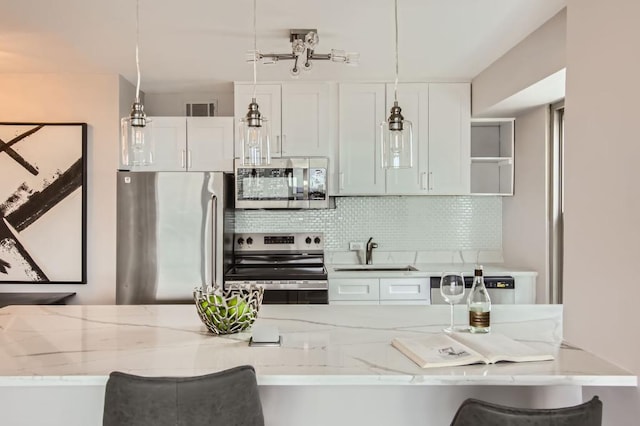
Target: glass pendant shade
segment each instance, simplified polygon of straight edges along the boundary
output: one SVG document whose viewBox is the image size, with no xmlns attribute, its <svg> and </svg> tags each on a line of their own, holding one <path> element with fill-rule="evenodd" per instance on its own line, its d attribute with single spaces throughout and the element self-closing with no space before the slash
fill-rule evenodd
<svg viewBox="0 0 640 426">
<path fill-rule="evenodd" d="M 388 120 L 380 124 L 381 128 L 382 150 L 382 167 L 386 169 L 390 169 L 409 168 L 413 167 L 413 142 L 412 123 L 404 119 L 401 114 L 401 109 L 395 101 Z"/>
<path fill-rule="evenodd" d="M 130 116 L 121 119 L 121 163 L 125 166 L 147 166 L 153 164 L 153 135 L 152 120 L 148 119 L 144 113 L 142 104 L 138 102 L 134 102 Z"/>
<path fill-rule="evenodd" d="M 242 161 L 244 166 L 258 166 L 270 164 L 270 132 L 268 120 L 261 116 L 255 99 L 253 99 L 249 106 L 249 110 L 246 116 L 240 120 L 239 132 L 242 145 Z"/>
</svg>

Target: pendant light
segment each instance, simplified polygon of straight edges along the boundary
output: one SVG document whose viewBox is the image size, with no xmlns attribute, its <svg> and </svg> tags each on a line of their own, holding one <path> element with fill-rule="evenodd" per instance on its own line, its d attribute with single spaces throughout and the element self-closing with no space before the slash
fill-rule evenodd
<svg viewBox="0 0 640 426">
<path fill-rule="evenodd" d="M 390 110 L 390 114 L 386 122 L 380 123 L 381 131 L 382 153 L 382 167 L 386 169 L 409 168 L 413 167 L 413 144 L 412 123 L 403 117 L 397 98 L 398 74 L 399 65 L 398 56 L 398 11 L 397 0 L 395 0 L 395 73 L 394 96 L 394 103 Z"/>
<path fill-rule="evenodd" d="M 152 133 L 151 120 L 146 117 L 143 104 L 140 101 L 140 75 L 139 52 L 139 0 L 136 0 L 136 45 L 135 50 L 137 74 L 136 92 L 135 99 L 132 105 L 130 115 L 121 119 L 121 161 L 124 166 L 146 166 L 153 163 L 152 140 Z"/>
<path fill-rule="evenodd" d="M 239 130 L 240 138 L 242 145 L 242 163 L 246 166 L 255 166 L 266 165 L 270 163 L 270 131 L 267 118 L 260 113 L 256 98 L 257 74 L 256 68 L 258 59 L 256 27 L 256 0 L 253 0 L 253 26 L 254 38 L 253 61 L 253 95 L 246 116 L 240 120 Z"/>
</svg>

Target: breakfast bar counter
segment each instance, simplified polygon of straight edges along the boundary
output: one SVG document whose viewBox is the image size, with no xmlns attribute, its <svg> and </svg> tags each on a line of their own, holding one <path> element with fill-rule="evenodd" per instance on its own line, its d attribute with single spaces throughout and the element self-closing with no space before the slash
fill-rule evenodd
<svg viewBox="0 0 640 426">
<path fill-rule="evenodd" d="M 422 369 L 390 344 L 394 337 L 415 337 L 432 333 L 441 333 L 449 318 L 449 306 L 344 306 L 322 305 L 263 305 L 255 326 L 276 326 L 282 338 L 282 347 L 248 347 L 250 332 L 221 336 L 212 335 L 199 320 L 194 305 L 92 306 L 11 306 L 0 309 L 0 410 L 6 412 L 18 411 L 22 400 L 25 408 L 37 398 L 50 401 L 55 393 L 62 402 L 63 388 L 72 393 L 85 389 L 78 398 L 88 400 L 81 406 L 75 400 L 69 401 L 69 412 L 85 410 L 98 423 L 108 373 L 115 370 L 149 376 L 187 376 L 205 374 L 243 364 L 254 365 L 268 424 L 294 425 L 314 407 L 330 405 L 332 409 L 304 419 L 307 425 L 337 421 L 326 414 L 340 410 L 338 424 L 346 424 L 351 415 L 358 425 L 368 415 L 384 424 L 385 415 L 394 416 L 395 424 L 411 424 L 431 402 L 442 408 L 441 419 L 447 418 L 464 397 L 471 396 L 536 405 L 551 400 L 559 404 L 579 400 L 581 386 L 637 386 L 637 377 L 589 353 L 562 341 L 562 305 L 494 305 L 492 313 L 492 330 L 554 354 L 556 360 L 550 361 Z M 75 424 L 69 413 L 62 423 L 39 420 L 39 424 Z M 465 317 L 464 306 L 456 306 L 458 322 Z M 385 414 L 376 414 L 376 405 L 383 403 Z M 410 408 L 415 403 L 420 404 L 412 414 Z M 268 419 L 277 415 L 278 421 Z"/>
</svg>

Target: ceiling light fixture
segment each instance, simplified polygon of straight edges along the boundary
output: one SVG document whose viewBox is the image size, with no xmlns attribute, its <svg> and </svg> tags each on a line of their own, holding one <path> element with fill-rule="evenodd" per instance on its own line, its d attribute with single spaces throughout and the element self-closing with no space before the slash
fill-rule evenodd
<svg viewBox="0 0 640 426">
<path fill-rule="evenodd" d="M 413 144 L 412 123 L 403 117 L 397 98 L 398 74 L 399 67 L 398 54 L 398 1 L 395 0 L 395 73 L 394 96 L 394 103 L 390 110 L 390 114 L 387 120 L 380 124 L 381 130 L 382 154 L 382 167 L 386 169 L 401 168 L 411 168 L 413 165 Z"/>
<path fill-rule="evenodd" d="M 316 29 L 291 29 L 289 39 L 291 43 L 291 53 L 257 53 L 256 58 L 264 64 L 272 64 L 282 60 L 293 60 L 294 64 L 290 71 L 291 75 L 295 78 L 300 75 L 300 69 L 307 71 L 311 70 L 313 66 L 312 60 L 324 60 L 352 65 L 357 65 L 359 62 L 359 53 L 352 52 L 347 53 L 343 50 L 332 49 L 331 53 L 325 54 L 316 53 L 315 49 L 319 42 L 319 37 Z"/>
<path fill-rule="evenodd" d="M 252 53 L 253 61 L 253 95 L 246 116 L 240 120 L 239 130 L 243 151 L 242 157 L 243 165 L 248 166 L 253 166 L 266 165 L 270 163 L 270 133 L 267 118 L 260 113 L 258 104 L 256 100 L 257 72 L 256 66 L 258 54 L 257 47 L 256 0 L 253 0 L 253 22 L 254 48 Z"/>
<path fill-rule="evenodd" d="M 123 166 L 146 166 L 153 163 L 152 136 L 151 120 L 147 118 L 144 111 L 144 107 L 140 100 L 140 82 L 141 78 L 139 56 L 139 0 L 136 0 L 136 44 L 135 49 L 137 76 L 136 91 L 135 99 L 132 105 L 130 115 L 121 119 L 121 158 Z"/>
</svg>

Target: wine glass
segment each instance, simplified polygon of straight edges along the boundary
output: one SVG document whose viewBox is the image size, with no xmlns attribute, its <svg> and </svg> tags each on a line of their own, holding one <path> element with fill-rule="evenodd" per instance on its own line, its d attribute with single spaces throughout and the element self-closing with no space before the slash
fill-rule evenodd
<svg viewBox="0 0 640 426">
<path fill-rule="evenodd" d="M 444 329 L 445 332 L 451 332 L 456 331 L 454 324 L 454 304 L 458 303 L 464 298 L 465 288 L 464 278 L 462 273 L 454 272 L 444 272 L 441 277 L 440 286 L 440 292 L 444 299 L 450 306 L 450 326 Z"/>
</svg>

